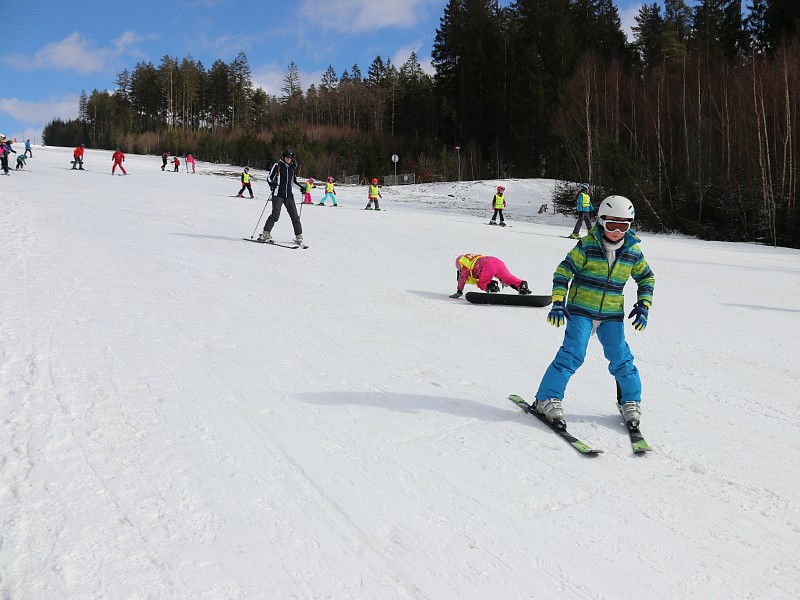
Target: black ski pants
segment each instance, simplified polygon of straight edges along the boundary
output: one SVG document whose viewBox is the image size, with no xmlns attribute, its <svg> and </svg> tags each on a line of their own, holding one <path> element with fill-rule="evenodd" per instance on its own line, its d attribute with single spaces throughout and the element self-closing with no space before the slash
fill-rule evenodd
<svg viewBox="0 0 800 600">
<path fill-rule="evenodd" d="M 278 196 L 273 196 L 272 199 L 273 204 L 272 211 L 267 219 L 264 227 L 264 231 L 271 232 L 275 224 L 279 219 L 282 207 L 285 206 L 293 225 L 294 235 L 302 235 L 302 228 L 295 201 L 293 196 L 286 198 Z"/>
</svg>

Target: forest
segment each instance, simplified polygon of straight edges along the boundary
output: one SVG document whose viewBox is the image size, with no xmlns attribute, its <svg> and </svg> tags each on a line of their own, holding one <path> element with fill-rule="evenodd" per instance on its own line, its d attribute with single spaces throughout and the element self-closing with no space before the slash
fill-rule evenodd
<svg viewBox="0 0 800 600">
<path fill-rule="evenodd" d="M 114 89 L 81 93 L 78 119 L 48 122 L 42 135 L 47 145 L 77 145 L 145 154 L 193 154 L 200 160 L 267 168 L 285 146 L 293 148 L 301 163 L 301 174 L 381 177 L 393 173 L 392 154 L 400 155 L 397 173 L 415 173 L 417 182 L 543 177 L 561 180 L 553 199 L 559 210 L 571 211 L 577 182 L 588 183 L 596 200 L 613 193 L 626 195 L 636 204 L 639 227 L 654 231 L 675 231 L 710 239 L 753 242 L 800 248 L 798 114 L 800 107 L 800 1 L 791 0 L 697 0 L 691 7 L 681 0 L 641 5 L 630 41 L 623 31 L 618 10 L 612 0 L 517 0 L 506 7 L 493 0 L 447 0 L 431 51 L 433 74 L 424 71 L 415 53 L 401 66 L 377 55 L 364 73 L 358 65 L 329 67 L 321 79 L 305 87 L 294 63 L 288 64 L 279 97 L 254 86 L 248 57 L 241 51 L 229 64 L 217 59 L 209 68 L 191 57 L 164 56 L 158 65 L 143 61 L 117 75 Z"/>
</svg>

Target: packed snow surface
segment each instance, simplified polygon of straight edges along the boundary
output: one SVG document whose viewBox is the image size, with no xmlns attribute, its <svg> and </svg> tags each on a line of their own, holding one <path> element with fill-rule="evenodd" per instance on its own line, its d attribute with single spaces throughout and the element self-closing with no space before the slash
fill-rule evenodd
<svg viewBox="0 0 800 600">
<path fill-rule="evenodd" d="M 547 308 L 479 306 L 448 298 L 455 289 L 455 257 L 467 251 L 498 256 L 538 294 L 549 294 L 553 270 L 571 248 L 572 217 L 537 212 L 550 201 L 554 181 L 514 180 L 383 188 L 382 212 L 365 211 L 367 187 L 337 187 L 339 207 L 303 206 L 302 223 L 308 250 L 292 250 L 244 242 L 257 234 L 268 191 L 262 171 L 254 171 L 255 200 L 237 198 L 239 167 L 198 163 L 198 174 L 162 172 L 160 157 L 127 156 L 128 176 L 111 176 L 111 153 L 88 150 L 85 172 L 70 170 L 71 149 L 35 147 L 26 171 L 0 177 L 0 595 L 4 600 L 97 599 L 323 599 L 784 600 L 800 598 L 800 335 L 800 251 L 745 244 L 717 243 L 640 231 L 642 249 L 656 276 L 655 300 L 646 332 L 625 328 L 645 385 L 642 430 L 654 451 L 635 457 L 615 406 L 615 386 L 595 338 L 563 404 L 571 433 L 606 452 L 588 459 L 507 400 L 510 392 L 531 399 L 564 334 L 546 323 Z M 499 182 L 506 186 L 508 228 L 487 227 L 492 193 Z M 285 212 L 272 233 L 279 242 L 294 237 Z M 329 173 L 300 173 L 322 181 Z"/>
</svg>

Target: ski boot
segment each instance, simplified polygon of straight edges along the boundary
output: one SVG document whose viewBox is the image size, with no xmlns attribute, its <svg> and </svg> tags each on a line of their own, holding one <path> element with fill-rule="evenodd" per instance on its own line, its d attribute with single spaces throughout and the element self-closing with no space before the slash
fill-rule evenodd
<svg viewBox="0 0 800 600">
<path fill-rule="evenodd" d="M 529 288 L 527 282 L 523 280 L 516 289 L 519 294 L 522 295 L 528 295 L 532 293 Z"/>
<path fill-rule="evenodd" d="M 486 290 L 486 292 L 491 293 L 498 293 L 500 290 L 498 285 L 496 281 L 492 281 L 487 285 Z"/>
<path fill-rule="evenodd" d="M 505 222 L 500 222 L 499 225 L 501 227 L 506 227 L 506 226 Z"/>
<path fill-rule="evenodd" d="M 496 227 L 497 223 L 493 220 L 488 223 L 490 225 L 495 225 Z"/>
<path fill-rule="evenodd" d="M 271 233 L 265 230 L 259 236 L 258 241 L 263 242 L 269 243 L 272 242 L 272 238 Z"/>
<path fill-rule="evenodd" d="M 544 415 L 549 421 L 559 421 L 563 419 L 563 410 L 561 400 L 553 398 L 549 399 L 543 400 L 535 400 L 532 406 L 533 410 Z"/>
<path fill-rule="evenodd" d="M 629 425 L 634 427 L 638 427 L 641 417 L 641 412 L 639 403 L 634 401 L 629 401 L 618 405 L 618 408 L 623 417 L 624 421 Z"/>
</svg>

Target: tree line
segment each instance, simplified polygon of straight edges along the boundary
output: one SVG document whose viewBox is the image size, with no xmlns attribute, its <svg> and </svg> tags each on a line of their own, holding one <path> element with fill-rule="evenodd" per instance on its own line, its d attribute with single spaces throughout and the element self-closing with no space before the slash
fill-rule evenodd
<svg viewBox="0 0 800 600">
<path fill-rule="evenodd" d="M 590 184 L 595 199 L 616 192 L 634 200 L 640 225 L 651 229 L 681 231 L 712 239 L 744 240 L 800 247 L 800 219 L 798 215 L 798 110 L 800 106 L 800 1 L 788 0 L 700 0 L 691 8 L 682 0 L 642 5 L 637 15 L 632 42 L 626 38 L 613 0 L 517 0 L 504 8 L 495 0 L 448 0 L 432 48 L 433 76 L 426 74 L 414 53 L 400 67 L 378 55 L 364 75 L 356 64 L 339 73 L 330 65 L 320 81 L 304 87 L 294 63 L 288 65 L 279 96 L 254 87 L 247 57 L 241 52 L 229 64 L 217 59 L 208 69 L 200 61 L 164 56 L 158 66 L 145 61 L 117 75 L 115 90 L 81 94 L 78 120 L 49 122 L 42 135 L 48 144 L 115 148 L 143 154 L 192 153 L 203 160 L 265 167 L 287 146 L 295 149 L 308 175 L 362 174 L 371 177 L 392 172 L 391 154 L 400 155 L 399 171 L 416 173 L 418 181 L 520 177 L 543 177 Z M 554 191 L 556 206 L 571 209 L 575 188 L 566 182 Z"/>
</svg>

